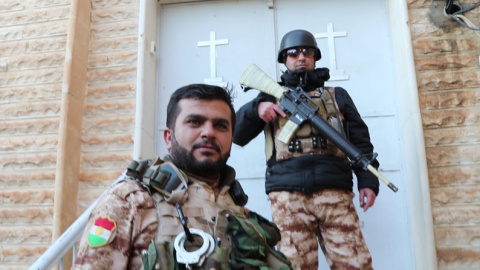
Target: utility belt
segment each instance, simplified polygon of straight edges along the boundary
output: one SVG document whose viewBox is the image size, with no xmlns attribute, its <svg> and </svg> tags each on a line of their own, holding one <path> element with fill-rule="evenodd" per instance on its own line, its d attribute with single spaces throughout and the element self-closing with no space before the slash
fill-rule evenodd
<svg viewBox="0 0 480 270">
<path fill-rule="evenodd" d="M 139 162 L 133 160 L 127 170 L 127 176 L 134 178 L 141 184 L 150 191 L 155 202 L 159 225 L 157 237 L 142 255 L 145 269 L 154 269 L 160 265 L 162 269 L 243 269 L 247 270 L 254 269 L 293 269 L 290 262 L 280 253 L 273 248 L 280 239 L 280 233 L 276 225 L 253 212 L 247 214 L 237 215 L 236 206 L 221 206 L 209 201 L 199 201 L 192 192 L 188 193 L 189 178 L 171 162 L 165 162 L 158 158 Z M 187 209 L 185 216 L 181 205 L 188 204 L 193 204 L 197 207 L 216 210 L 214 230 L 210 233 L 208 229 L 189 228 L 187 224 L 189 216 L 193 219 L 203 218 L 207 224 L 207 218 L 191 212 L 191 207 Z M 159 235 L 161 224 L 168 223 L 167 218 L 174 219 L 176 215 L 179 219 L 183 230 L 175 236 L 173 241 L 166 241 Z M 237 205 L 243 206 L 248 198 L 243 192 L 239 183 L 236 179 L 230 187 L 229 193 Z M 176 208 L 178 215 L 172 211 L 172 204 Z M 187 202 L 188 196 L 194 196 Z"/>
</svg>

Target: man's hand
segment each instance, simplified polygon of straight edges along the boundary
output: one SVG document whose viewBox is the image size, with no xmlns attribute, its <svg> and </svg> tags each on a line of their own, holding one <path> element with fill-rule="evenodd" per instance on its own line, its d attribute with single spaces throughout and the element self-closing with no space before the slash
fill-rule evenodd
<svg viewBox="0 0 480 270">
<path fill-rule="evenodd" d="M 280 108 L 280 107 L 275 104 L 271 102 L 266 101 L 264 102 L 260 102 L 258 106 L 258 113 L 260 118 L 267 123 L 272 121 L 276 119 L 278 117 L 277 113 L 283 117 L 286 117 L 286 114 Z"/>
<path fill-rule="evenodd" d="M 376 197 L 375 193 L 372 189 L 368 188 L 362 188 L 364 189 L 360 189 L 359 194 L 360 203 L 360 207 L 362 207 L 365 213 L 372 205 L 373 207 Z"/>
</svg>

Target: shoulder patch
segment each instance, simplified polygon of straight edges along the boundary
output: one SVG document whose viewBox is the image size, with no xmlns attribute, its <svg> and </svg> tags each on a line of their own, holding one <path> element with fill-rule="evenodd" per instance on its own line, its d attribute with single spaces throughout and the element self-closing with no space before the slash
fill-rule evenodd
<svg viewBox="0 0 480 270">
<path fill-rule="evenodd" d="M 116 229 L 117 229 L 116 222 L 108 217 L 99 217 L 95 219 L 93 224 L 91 224 L 89 233 L 87 237 L 87 241 L 92 248 L 104 246 L 113 240 L 115 235 Z"/>
</svg>

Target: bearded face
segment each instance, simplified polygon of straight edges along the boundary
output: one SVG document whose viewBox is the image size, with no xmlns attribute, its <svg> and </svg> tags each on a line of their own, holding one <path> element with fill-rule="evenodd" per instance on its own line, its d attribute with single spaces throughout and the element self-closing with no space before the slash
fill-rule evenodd
<svg viewBox="0 0 480 270">
<path fill-rule="evenodd" d="M 221 154 L 217 160 L 209 159 L 197 160 L 195 157 L 193 152 L 198 149 L 203 145 L 207 144 L 212 146 L 220 152 L 220 149 L 217 144 L 213 141 L 204 140 L 204 141 L 194 144 L 191 150 L 188 150 L 180 145 L 176 139 L 174 132 L 172 135 L 172 147 L 170 153 L 170 155 L 176 166 L 182 170 L 199 176 L 208 178 L 217 176 L 225 166 L 230 155 L 230 151 L 222 155 Z"/>
<path fill-rule="evenodd" d="M 213 178 L 217 177 L 219 172 L 223 169 L 229 156 L 233 139 L 232 135 L 231 110 L 228 104 L 221 100 L 183 99 L 178 102 L 179 109 L 180 108 L 173 127 L 165 129 L 164 134 L 167 149 L 172 159 L 177 166 L 185 172 L 195 174 L 202 177 Z"/>
</svg>

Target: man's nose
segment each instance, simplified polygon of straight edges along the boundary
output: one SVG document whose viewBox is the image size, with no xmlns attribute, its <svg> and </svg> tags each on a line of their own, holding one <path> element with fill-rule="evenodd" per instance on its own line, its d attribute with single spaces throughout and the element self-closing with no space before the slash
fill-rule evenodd
<svg viewBox="0 0 480 270">
<path fill-rule="evenodd" d="M 215 129 L 214 128 L 213 123 L 207 122 L 206 121 L 202 127 L 202 137 L 207 137 L 209 138 L 214 137 L 215 133 Z"/>
<path fill-rule="evenodd" d="M 300 60 L 304 60 L 305 58 L 305 56 L 301 51 L 298 56 L 299 61 Z"/>
</svg>

